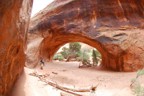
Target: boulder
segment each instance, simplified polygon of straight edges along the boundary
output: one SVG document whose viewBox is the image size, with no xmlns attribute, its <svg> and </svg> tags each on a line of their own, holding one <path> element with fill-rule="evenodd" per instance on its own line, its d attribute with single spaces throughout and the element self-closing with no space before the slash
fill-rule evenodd
<svg viewBox="0 0 144 96">
<path fill-rule="evenodd" d="M 144 40 L 143 36 L 144 36 L 143 30 L 144 26 L 144 0 L 56 0 L 50 4 L 45 8 L 33 17 L 30 22 L 29 35 L 30 36 L 29 43 L 32 43 L 34 39 L 38 38 L 42 38 L 39 44 L 38 48 L 39 56 L 36 56 L 35 59 L 38 59 L 38 57 L 41 57 L 48 61 L 51 61 L 54 55 L 60 47 L 67 43 L 72 42 L 82 42 L 92 46 L 99 50 L 102 55 L 102 65 L 108 69 L 119 71 L 135 71 L 144 67 L 144 45 L 143 40 Z M 37 53 L 34 50 L 33 53 Z"/>
<path fill-rule="evenodd" d="M 15 82 L 18 78 L 22 72 L 24 67 L 25 61 L 25 56 L 24 52 L 26 47 L 26 36 L 29 24 L 30 15 L 32 3 L 32 0 L 0 0 L 0 96 L 7 96 L 10 92 Z"/>
</svg>

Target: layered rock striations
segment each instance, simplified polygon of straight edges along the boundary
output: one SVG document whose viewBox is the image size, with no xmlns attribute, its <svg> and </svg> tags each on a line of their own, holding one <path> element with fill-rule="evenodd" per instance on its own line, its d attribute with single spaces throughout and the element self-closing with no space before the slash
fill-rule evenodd
<svg viewBox="0 0 144 96">
<path fill-rule="evenodd" d="M 0 0 L 0 96 L 7 96 L 10 92 L 16 80 L 20 75 L 23 70 L 24 65 L 25 61 L 25 55 L 24 53 L 26 44 L 26 36 L 29 24 L 29 20 L 31 9 L 32 4 L 32 0 Z"/>
<path fill-rule="evenodd" d="M 47 60 L 52 60 L 53 56 L 60 47 L 66 43 L 71 42 L 82 42 L 90 45 L 98 49 L 102 56 L 102 65 L 108 69 L 119 71 L 135 71 L 144 67 L 144 47 L 143 38 L 144 34 L 143 30 L 144 26 L 144 0 L 56 0 L 49 5 L 43 10 L 41 11 L 31 19 L 29 31 L 29 36 L 33 36 L 33 39 L 39 38 L 43 38 L 39 46 L 39 53 L 40 57 L 42 57 Z"/>
</svg>

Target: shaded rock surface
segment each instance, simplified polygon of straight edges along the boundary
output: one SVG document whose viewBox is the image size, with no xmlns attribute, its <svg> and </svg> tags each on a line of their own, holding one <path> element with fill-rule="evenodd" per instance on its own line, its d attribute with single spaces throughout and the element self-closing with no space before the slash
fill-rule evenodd
<svg viewBox="0 0 144 96">
<path fill-rule="evenodd" d="M 32 0 L 0 0 L 0 96 L 4 96 L 9 94 L 16 80 L 19 76 L 23 70 L 24 65 L 25 61 L 25 56 L 24 52 L 26 47 L 25 48 L 27 30 L 29 25 L 29 20 L 32 3 Z"/>
<path fill-rule="evenodd" d="M 39 46 L 39 53 L 40 57 L 42 57 L 46 60 L 52 60 L 53 56 L 60 47 L 66 43 L 71 42 L 82 42 L 90 45 L 98 49 L 102 56 L 102 65 L 107 68 L 112 70 L 119 71 L 135 71 L 144 67 L 144 45 L 143 40 L 144 40 L 143 36 L 144 36 L 143 30 L 144 26 L 144 0 L 56 0 L 32 18 L 30 23 L 29 34 L 30 38 L 28 43 L 31 43 L 32 35 L 34 39 L 42 37 L 43 39 Z"/>
</svg>

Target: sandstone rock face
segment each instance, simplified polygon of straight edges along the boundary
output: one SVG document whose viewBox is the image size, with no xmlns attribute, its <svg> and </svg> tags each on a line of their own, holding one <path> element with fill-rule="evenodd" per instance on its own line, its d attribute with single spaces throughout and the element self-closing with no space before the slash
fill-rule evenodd
<svg viewBox="0 0 144 96">
<path fill-rule="evenodd" d="M 31 12 L 32 0 L 0 0 L 0 96 L 4 96 L 8 95 L 12 88 L 16 80 L 19 76 L 23 70 L 24 65 L 25 61 L 25 55 L 24 53 L 27 30 L 28 30 L 30 13 Z"/>
<path fill-rule="evenodd" d="M 119 71 L 135 71 L 144 67 L 144 45 L 143 40 L 144 40 L 143 36 L 144 36 L 143 30 L 144 26 L 144 0 L 56 0 L 49 5 L 43 10 L 36 15 L 31 21 L 30 24 L 29 35 L 31 36 L 35 35 L 34 39 L 39 38 L 43 38 L 39 48 L 40 56 L 47 60 L 52 60 L 53 56 L 60 47 L 66 43 L 71 42 L 82 42 L 90 45 L 98 49 L 102 56 L 102 65 L 107 68 L 112 70 Z"/>
</svg>

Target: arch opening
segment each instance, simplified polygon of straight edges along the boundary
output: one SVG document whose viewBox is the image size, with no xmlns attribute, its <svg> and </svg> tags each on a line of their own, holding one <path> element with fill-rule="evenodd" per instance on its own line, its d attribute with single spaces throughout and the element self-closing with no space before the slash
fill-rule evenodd
<svg viewBox="0 0 144 96">
<path fill-rule="evenodd" d="M 58 50 L 54 55 L 53 58 L 54 61 L 59 61 L 57 62 L 61 61 L 68 62 L 72 62 L 74 61 L 79 62 L 79 67 L 97 67 L 101 65 L 102 57 L 101 53 L 95 48 L 87 44 L 80 42 L 71 42 L 67 43 L 63 45 Z"/>
</svg>

